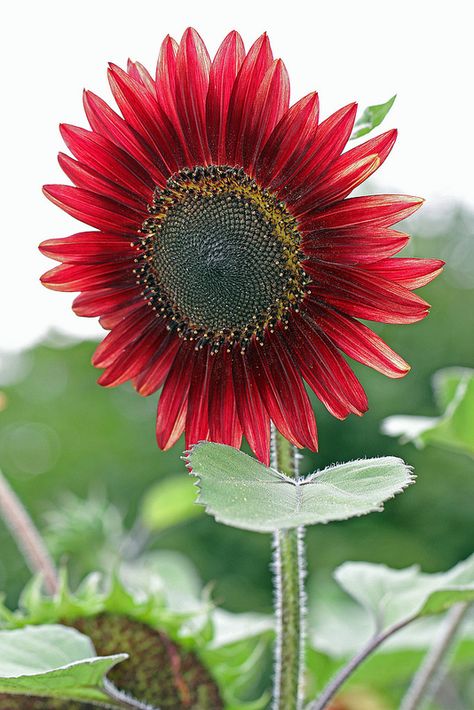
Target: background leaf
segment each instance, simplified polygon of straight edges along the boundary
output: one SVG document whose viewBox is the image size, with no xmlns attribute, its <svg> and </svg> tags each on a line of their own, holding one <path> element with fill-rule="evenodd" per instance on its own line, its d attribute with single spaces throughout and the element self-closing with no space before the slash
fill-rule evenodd
<svg viewBox="0 0 474 710">
<path fill-rule="evenodd" d="M 103 676 L 114 666 L 127 658 L 127 654 L 117 654 L 109 656 L 98 657 L 90 639 L 76 630 L 58 625 L 45 625 L 36 627 L 32 626 L 22 629 L 0 632 L 0 692 L 72 699 L 107 702 L 107 696 L 101 689 Z"/>
<path fill-rule="evenodd" d="M 457 602 L 474 600 L 474 554 L 445 573 L 425 574 L 416 566 L 400 570 L 395 570 L 382 565 L 359 562 L 347 562 L 337 569 L 334 576 L 341 587 L 365 608 L 372 618 L 377 632 L 414 617 L 421 617 L 442 612 Z"/>
<path fill-rule="evenodd" d="M 380 125 L 390 110 L 396 98 L 396 94 L 383 104 L 369 106 L 365 109 L 361 117 L 355 122 L 355 129 L 350 139 L 357 139 L 369 133 L 376 127 Z"/>
<path fill-rule="evenodd" d="M 199 496 L 198 500 L 216 520 L 235 527 L 262 532 L 345 519 L 382 509 L 382 503 L 407 487 L 414 480 L 410 470 L 401 459 L 390 457 L 364 459 L 330 467 L 296 481 L 272 469 L 266 467 L 255 459 L 229 446 L 206 442 L 202 442 L 193 448 L 187 459 L 194 475 L 198 477 Z"/>
<path fill-rule="evenodd" d="M 189 480 L 182 473 L 172 478 L 167 478 L 150 488 L 145 495 L 142 503 L 141 518 L 143 525 L 150 530 L 162 530 L 190 519 L 202 514 L 202 509 L 196 505 L 195 490 Z"/>
<path fill-rule="evenodd" d="M 392 416 L 385 419 L 382 424 L 382 431 L 389 436 L 401 437 L 402 443 L 411 442 L 421 448 L 428 444 L 433 444 L 461 451 L 474 456 L 474 370 L 467 368 L 446 368 L 437 372 L 433 378 L 433 386 L 437 402 L 444 411 L 440 417 L 422 417 L 403 415 Z"/>
</svg>

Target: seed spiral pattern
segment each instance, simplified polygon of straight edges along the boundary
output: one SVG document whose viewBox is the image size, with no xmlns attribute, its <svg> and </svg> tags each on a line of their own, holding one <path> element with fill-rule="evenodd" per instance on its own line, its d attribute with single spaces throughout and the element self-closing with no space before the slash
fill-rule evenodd
<svg viewBox="0 0 474 710">
<path fill-rule="evenodd" d="M 158 314 L 169 319 L 169 328 L 174 328 L 184 339 L 195 340 L 197 349 L 210 342 L 215 353 L 223 343 L 239 342 L 244 350 L 251 336 L 262 337 L 265 327 L 273 328 L 277 320 L 285 320 L 289 311 L 296 308 L 304 295 L 306 282 L 299 251 L 300 238 L 296 221 L 272 193 L 259 187 L 242 169 L 225 166 L 210 166 L 182 170 L 169 178 L 165 189 L 156 188 L 153 201 L 149 208 L 150 217 L 144 223 L 136 246 L 139 254 L 135 271 L 145 297 Z"/>
</svg>

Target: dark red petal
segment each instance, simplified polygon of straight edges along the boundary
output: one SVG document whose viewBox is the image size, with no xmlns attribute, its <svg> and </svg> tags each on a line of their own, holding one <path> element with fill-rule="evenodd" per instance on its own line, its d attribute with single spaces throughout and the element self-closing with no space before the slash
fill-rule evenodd
<svg viewBox="0 0 474 710">
<path fill-rule="evenodd" d="M 165 325 L 156 320 L 146 328 L 138 338 L 124 348 L 122 352 L 118 354 L 113 362 L 97 380 L 100 385 L 109 387 L 118 385 L 128 380 L 133 378 L 144 369 L 151 360 L 153 356 L 167 332 Z"/>
<path fill-rule="evenodd" d="M 135 194 L 139 195 L 148 203 L 151 199 L 155 185 L 151 177 L 138 161 L 129 154 L 100 134 L 67 124 L 61 124 L 60 128 L 61 134 L 68 148 L 77 159 L 89 166 L 108 179 L 114 181 L 122 187 Z"/>
<path fill-rule="evenodd" d="M 311 295 L 307 303 L 322 301 L 328 302 L 349 315 L 364 319 L 390 323 L 411 323 L 422 319 L 428 314 L 429 304 L 418 296 L 402 286 L 355 266 L 330 264 L 326 262 L 312 262 L 306 261 L 305 270 L 313 276 L 314 283 L 310 286 Z"/>
<path fill-rule="evenodd" d="M 312 309 L 312 317 L 317 326 L 348 356 L 392 378 L 404 377 L 411 367 L 376 334 L 369 328 L 353 318 L 347 316 L 321 303 L 318 309 Z"/>
<path fill-rule="evenodd" d="M 337 230 L 348 227 L 354 228 L 362 225 L 380 228 L 390 226 L 413 214 L 423 204 L 423 199 L 404 195 L 386 194 L 388 195 L 374 195 L 350 198 L 340 202 L 305 219 L 302 227 L 305 233 L 317 230 Z"/>
<path fill-rule="evenodd" d="M 136 251 L 127 238 L 114 234 L 94 231 L 78 233 L 65 238 L 60 238 L 45 240 L 39 245 L 39 249 L 43 255 L 61 262 L 75 264 L 106 264 L 112 262 L 133 261 Z"/>
<path fill-rule="evenodd" d="M 271 134 L 257 159 L 255 167 L 255 175 L 258 181 L 272 189 L 277 189 L 283 185 L 293 173 L 313 143 L 316 129 L 318 124 L 319 106 L 318 96 L 315 92 L 303 98 L 291 107 L 282 118 Z"/>
<path fill-rule="evenodd" d="M 55 204 L 77 219 L 91 226 L 102 230 L 135 235 L 137 231 L 147 216 L 146 209 L 141 213 L 123 205 L 112 199 L 97 195 L 87 190 L 64 185 L 45 185 L 43 189 L 44 194 Z"/>
<path fill-rule="evenodd" d="M 233 378 L 238 416 L 245 436 L 251 449 L 259 460 L 266 465 L 270 465 L 270 420 L 254 379 L 252 369 L 246 354 L 241 352 L 240 345 L 236 344 L 232 352 L 233 362 Z"/>
<path fill-rule="evenodd" d="M 136 285 L 128 288 L 109 288 L 99 289 L 82 293 L 73 300 L 73 310 L 78 316 L 89 317 L 95 317 L 112 312 L 126 304 L 136 303 L 143 299 Z"/>
<path fill-rule="evenodd" d="M 266 332 L 262 347 L 256 340 L 252 341 L 248 349 L 248 356 L 257 385 L 271 419 L 279 431 L 292 443 L 300 448 L 306 447 L 312 450 L 317 450 L 317 441 L 316 424 L 313 411 L 306 392 L 299 372 L 285 345 L 278 332 L 274 334 Z"/>
<path fill-rule="evenodd" d="M 220 46 L 210 67 L 209 85 L 206 103 L 206 116 L 208 143 L 212 159 L 216 164 L 225 164 L 226 160 L 225 141 L 226 123 L 230 98 L 235 79 L 245 56 L 245 51 L 242 39 L 236 31 L 232 31 L 226 37 Z"/>
<path fill-rule="evenodd" d="M 185 429 L 186 439 L 185 445 L 187 449 L 202 440 L 208 439 L 209 435 L 209 396 L 214 360 L 209 347 L 204 347 L 195 353 L 192 376 L 189 390 Z"/>
<path fill-rule="evenodd" d="M 178 43 L 167 34 L 161 46 L 156 71 L 156 94 L 159 104 L 175 123 L 176 113 L 176 103 L 175 99 L 176 83 L 176 56 L 178 48 Z"/>
<path fill-rule="evenodd" d="M 100 368 L 105 368 L 111 365 L 115 360 L 124 350 L 129 345 L 139 338 L 147 327 L 153 323 L 158 323 L 153 312 L 144 304 L 136 306 L 127 313 L 113 328 L 99 345 L 94 354 L 92 360 L 93 365 Z"/>
<path fill-rule="evenodd" d="M 317 187 L 306 196 L 306 198 L 298 202 L 297 211 L 300 221 L 304 214 L 306 219 L 311 215 L 320 210 L 343 199 L 357 187 L 370 177 L 380 165 L 380 161 L 377 155 L 370 155 L 337 171 L 333 165 L 323 178 L 317 183 Z"/>
<path fill-rule="evenodd" d="M 164 187 L 170 171 L 162 172 L 157 164 L 157 155 L 135 131 L 99 97 L 86 90 L 83 97 L 84 107 L 89 123 L 94 131 L 109 139 L 120 148 L 129 153 L 132 158 L 142 165 L 157 185 Z"/>
<path fill-rule="evenodd" d="M 279 191 L 280 196 L 293 208 L 294 213 L 298 214 L 298 205 L 302 198 L 312 190 L 316 182 L 337 159 L 349 139 L 354 123 L 357 109 L 357 105 L 353 103 L 339 110 L 329 117 L 318 126 L 314 134 L 314 141 L 293 173 Z"/>
<path fill-rule="evenodd" d="M 305 198 L 298 205 L 298 214 L 302 214 L 306 211 L 319 210 L 332 203 L 345 198 L 360 184 L 366 180 L 385 160 L 393 146 L 397 136 L 397 130 L 391 130 L 356 147 L 342 154 L 330 167 L 322 179 L 316 182 Z"/>
<path fill-rule="evenodd" d="M 385 259 L 372 264 L 367 264 L 364 268 L 372 273 L 376 274 L 381 277 L 393 281 L 410 290 L 419 288 L 430 282 L 439 275 L 443 268 L 444 262 L 440 260 L 432 259 L 406 258 L 398 258 L 394 259 Z"/>
<path fill-rule="evenodd" d="M 137 318 L 151 313 L 148 304 L 146 304 L 143 298 L 138 299 L 134 299 L 130 301 L 122 303 L 115 308 L 107 313 L 102 314 L 99 319 L 100 325 L 106 330 L 111 330 L 120 324 L 127 318 L 133 315 Z"/>
<path fill-rule="evenodd" d="M 174 331 L 168 331 L 161 342 L 150 362 L 148 367 L 141 372 L 137 377 L 134 383 L 136 389 L 142 396 L 147 396 L 153 393 L 161 387 L 170 369 L 176 354 L 180 347 L 183 341 L 178 337 Z"/>
<path fill-rule="evenodd" d="M 136 279 L 129 264 L 118 261 L 117 263 L 92 265 L 62 264 L 46 272 L 41 278 L 42 284 L 53 290 L 64 291 L 83 291 L 118 286 L 130 286 L 135 283 Z"/>
<path fill-rule="evenodd" d="M 159 447 L 164 450 L 171 448 L 176 442 L 183 432 L 185 425 L 188 402 L 188 396 L 193 368 L 194 359 L 196 355 L 193 345 L 183 341 L 176 355 L 165 382 L 160 398 L 158 406 L 156 428 L 156 436 Z"/>
<path fill-rule="evenodd" d="M 139 62 L 133 61 L 128 58 L 127 65 L 127 72 L 132 78 L 143 86 L 151 95 L 155 95 L 155 82 L 153 78 L 145 67 Z"/>
<path fill-rule="evenodd" d="M 216 442 L 240 448 L 242 437 L 242 427 L 237 413 L 236 398 L 234 391 L 232 368 L 232 354 L 224 347 L 219 350 L 214 357 L 213 369 L 209 392 L 209 418 L 210 440 Z"/>
<path fill-rule="evenodd" d="M 339 230 L 318 231 L 306 235 L 302 241 L 302 251 L 309 256 L 313 256 L 323 261 L 332 261 L 353 264 L 374 262 L 395 255 L 409 242 L 409 235 L 387 228 L 380 228 L 371 226 L 357 225 L 353 227 L 346 227 Z"/>
<path fill-rule="evenodd" d="M 155 163 L 163 175 L 175 172 L 184 165 L 184 159 L 180 141 L 169 119 L 164 113 L 155 98 L 140 84 L 136 82 L 117 66 L 111 65 L 108 73 L 111 89 L 122 114 L 127 122 L 149 147 Z"/>
<path fill-rule="evenodd" d="M 301 316 L 296 316 L 289 321 L 289 330 L 284 332 L 287 343 L 301 370 L 303 377 L 332 415 L 340 419 L 345 419 L 351 412 L 361 416 L 368 408 L 367 398 L 362 387 L 347 363 L 327 337 L 317 329 L 315 325 L 307 315 L 302 312 Z"/>
<path fill-rule="evenodd" d="M 244 60 L 233 86 L 229 104 L 226 132 L 226 162 L 230 165 L 243 165 L 243 138 L 251 122 L 257 93 L 265 75 L 273 60 L 269 39 L 264 33 L 252 46 Z"/>
<path fill-rule="evenodd" d="M 176 105 L 178 117 L 195 164 L 205 165 L 211 162 L 206 129 L 206 98 L 209 84 L 210 58 L 204 43 L 198 33 L 193 28 L 188 28 L 185 32 L 180 43 L 176 58 Z"/>
<path fill-rule="evenodd" d="M 169 119 L 179 139 L 182 149 L 182 155 L 183 165 L 193 165 L 194 161 L 189 148 L 187 139 L 183 131 L 178 115 L 176 101 L 176 58 L 179 44 L 167 34 L 161 46 L 156 71 L 156 97 L 159 105 L 164 113 Z"/>
<path fill-rule="evenodd" d="M 147 202 L 141 198 L 120 187 L 120 186 L 108 179 L 103 177 L 97 172 L 83 163 L 77 161 L 63 153 L 59 153 L 58 157 L 58 161 L 62 169 L 69 179 L 78 187 L 83 188 L 98 195 L 112 199 L 123 205 L 144 213 L 147 207 Z"/>
<path fill-rule="evenodd" d="M 257 92 L 251 118 L 246 133 L 243 138 L 243 166 L 252 176 L 256 160 L 271 133 L 284 114 L 288 109 L 290 93 L 289 77 L 285 66 L 281 60 L 277 58 L 268 69 Z"/>
</svg>

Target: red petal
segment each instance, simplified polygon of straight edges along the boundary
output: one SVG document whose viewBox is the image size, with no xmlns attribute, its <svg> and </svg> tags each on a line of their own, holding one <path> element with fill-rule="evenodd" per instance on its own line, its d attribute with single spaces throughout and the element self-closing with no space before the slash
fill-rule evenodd
<svg viewBox="0 0 474 710">
<path fill-rule="evenodd" d="M 157 185 L 164 187 L 169 174 L 167 170 L 165 174 L 157 165 L 157 155 L 135 131 L 99 97 L 86 90 L 83 98 L 86 115 L 91 126 L 94 131 L 111 140 L 117 146 L 125 151 L 147 171 Z"/>
<path fill-rule="evenodd" d="M 255 339 L 249 347 L 248 351 L 253 373 L 261 395 L 271 419 L 279 431 L 292 443 L 300 448 L 306 447 L 317 451 L 317 440 L 316 425 L 313 411 L 307 395 L 300 375 L 281 338 L 277 333 L 273 334 L 266 332 L 262 347 Z"/>
<path fill-rule="evenodd" d="M 320 329 L 348 356 L 392 378 L 404 377 L 411 367 L 376 334 L 369 328 L 360 322 L 324 305 L 320 304 L 318 309 L 312 309 L 312 318 Z"/>
<path fill-rule="evenodd" d="M 127 65 L 127 72 L 130 77 L 142 85 L 151 95 L 155 95 L 155 82 L 150 74 L 146 68 L 139 62 L 135 62 L 129 59 L 128 58 Z"/>
<path fill-rule="evenodd" d="M 227 117 L 230 98 L 235 79 L 245 56 L 245 51 L 242 39 L 236 31 L 232 31 L 226 37 L 220 46 L 210 67 L 209 86 L 206 102 L 206 116 L 208 143 L 213 161 L 218 164 L 223 164 L 227 161 L 225 149 L 225 134 Z"/>
<path fill-rule="evenodd" d="M 334 165 L 317 184 L 316 188 L 303 200 L 299 202 L 296 210 L 300 219 L 305 215 L 305 219 L 324 208 L 343 199 L 373 174 L 380 164 L 380 160 L 377 155 L 371 155 L 336 171 Z M 302 221 L 303 229 L 306 222 Z"/>
<path fill-rule="evenodd" d="M 243 138 L 251 122 L 257 93 L 265 75 L 273 60 L 270 44 L 267 35 L 263 34 L 252 46 L 244 60 L 233 86 L 228 111 L 226 133 L 226 150 L 227 158 L 226 162 L 230 165 L 243 165 Z"/>
<path fill-rule="evenodd" d="M 210 440 L 240 448 L 242 437 L 242 427 L 238 418 L 232 371 L 232 354 L 224 347 L 219 350 L 214 357 L 214 363 L 209 392 L 209 416 Z"/>
<path fill-rule="evenodd" d="M 206 48 L 199 34 L 193 28 L 188 28 L 185 32 L 180 43 L 176 58 L 176 101 L 177 113 L 192 156 L 196 164 L 205 165 L 211 162 L 206 130 L 206 97 L 209 83 L 210 59 Z"/>
<path fill-rule="evenodd" d="M 374 262 L 397 253 L 409 242 L 409 235 L 387 228 L 380 228 L 371 226 L 357 225 L 353 227 L 348 227 L 338 230 L 318 231 L 305 236 L 302 242 L 302 251 L 309 256 L 313 256 L 320 260 L 357 264 L 358 263 Z"/>
<path fill-rule="evenodd" d="M 138 303 L 138 301 L 143 299 L 136 286 L 120 289 L 114 288 L 108 288 L 95 290 L 82 293 L 74 299 L 73 306 L 73 310 L 78 316 L 89 317 L 95 317 L 112 312 L 119 308 L 125 304 Z"/>
<path fill-rule="evenodd" d="M 243 167 L 252 175 L 256 159 L 271 133 L 284 114 L 288 110 L 290 91 L 289 77 L 285 66 L 281 60 L 276 59 L 267 71 L 259 88 L 256 96 L 251 119 L 246 133 L 243 138 Z"/>
<path fill-rule="evenodd" d="M 151 199 L 155 185 L 150 176 L 134 158 L 105 137 L 93 132 L 67 124 L 61 124 L 60 128 L 61 134 L 66 144 L 75 157 L 105 177 L 116 182 L 124 188 L 135 194 L 139 195 L 148 203 Z"/>
<path fill-rule="evenodd" d="M 125 349 L 129 345 L 141 337 L 145 329 L 153 323 L 158 325 L 159 321 L 155 317 L 154 313 L 143 303 L 142 307 L 135 307 L 124 317 L 113 328 L 99 345 L 93 355 L 92 362 L 95 367 L 104 368 L 109 367 Z"/>
<path fill-rule="evenodd" d="M 196 352 L 191 344 L 184 341 L 179 348 L 167 377 L 159 400 L 156 427 L 156 434 L 159 447 L 164 450 L 171 448 L 182 434 L 185 425 L 188 402 L 188 395 Z"/>
<path fill-rule="evenodd" d="M 147 314 L 151 318 L 152 313 L 147 303 L 143 299 L 143 297 L 139 299 L 134 299 L 124 303 L 119 304 L 116 308 L 106 313 L 102 314 L 99 320 L 100 325 L 106 330 L 111 330 L 122 323 L 127 318 L 130 316 L 137 318 L 142 316 L 145 318 Z"/>
<path fill-rule="evenodd" d="M 64 185 L 44 185 L 43 192 L 48 198 L 66 212 L 77 219 L 98 229 L 136 236 L 136 233 L 147 216 L 146 209 L 141 213 L 123 205 L 112 199 L 97 195 L 87 190 Z"/>
<path fill-rule="evenodd" d="M 337 265 L 321 262 L 305 262 L 305 268 L 313 277 L 314 283 L 310 287 L 312 297 L 309 302 L 326 301 L 349 315 L 364 319 L 390 323 L 411 323 L 422 319 L 428 314 L 429 304 L 418 296 L 401 286 L 357 267 L 345 265 Z"/>
<path fill-rule="evenodd" d="M 303 228 L 306 233 L 316 230 L 336 230 L 347 227 L 355 228 L 360 225 L 378 227 L 388 227 L 404 219 L 419 209 L 423 202 L 421 198 L 399 195 L 386 194 L 388 195 L 375 195 L 358 197 L 346 199 L 310 217 L 305 218 Z"/>
<path fill-rule="evenodd" d="M 110 198 L 127 207 L 145 213 L 147 205 L 146 201 L 130 192 L 125 190 L 115 183 L 103 177 L 97 172 L 83 163 L 77 161 L 63 153 L 59 153 L 58 157 L 58 161 L 62 169 L 69 179 L 78 187 L 83 188 L 98 195 Z"/>
<path fill-rule="evenodd" d="M 165 325 L 156 320 L 147 328 L 143 332 L 136 340 L 125 347 L 122 353 L 120 353 L 99 378 L 98 383 L 103 386 L 115 386 L 135 377 L 139 373 L 148 365 L 163 339 L 165 333 L 167 333 Z"/>
<path fill-rule="evenodd" d="M 41 278 L 42 284 L 53 290 L 64 291 L 80 291 L 93 290 L 115 286 L 122 286 L 129 287 L 137 281 L 129 264 L 116 263 L 92 265 L 62 264 L 46 272 Z"/>
<path fill-rule="evenodd" d="M 299 201 L 312 190 L 316 182 L 339 156 L 347 142 L 353 129 L 357 108 L 356 103 L 344 107 L 329 117 L 318 126 L 314 135 L 314 141 L 293 174 L 279 191 L 280 196 L 292 207 L 297 215 Z"/>
<path fill-rule="evenodd" d="M 45 240 L 39 245 L 39 249 L 43 255 L 61 262 L 76 264 L 107 264 L 111 262 L 132 261 L 137 251 L 131 245 L 129 240 L 112 233 L 108 234 L 103 232 L 92 231 L 78 233 L 68 237 Z"/>
<path fill-rule="evenodd" d="M 318 96 L 315 92 L 303 98 L 291 107 L 276 126 L 267 141 L 256 162 L 255 173 L 257 180 L 271 189 L 278 189 L 288 180 L 307 153 L 314 140 L 314 135 L 318 124 L 319 106 Z"/>
<path fill-rule="evenodd" d="M 366 180 L 384 161 L 390 152 L 395 142 L 397 135 L 397 130 L 391 130 L 356 147 L 342 154 L 331 166 L 327 171 L 322 180 L 314 184 L 314 188 L 308 194 L 298 205 L 298 214 L 302 214 L 307 210 L 318 210 L 336 201 L 344 199 L 360 184 Z"/>
<path fill-rule="evenodd" d="M 241 353 L 240 346 L 236 344 L 233 350 L 233 372 L 234 388 L 239 419 L 250 447 L 260 461 L 266 465 L 270 465 L 270 420 L 254 379 L 251 366 L 248 361 L 246 353 Z"/>
<path fill-rule="evenodd" d="M 147 396 L 153 393 L 161 387 L 170 369 L 178 350 L 182 344 L 182 339 L 178 337 L 174 331 L 168 331 L 161 342 L 150 362 L 149 367 L 142 371 L 134 383 L 136 389 L 142 396 Z"/>
<path fill-rule="evenodd" d="M 156 94 L 159 103 L 167 114 L 172 118 L 174 124 L 178 123 L 176 119 L 176 103 L 175 99 L 176 83 L 176 57 L 178 45 L 174 39 L 167 35 L 161 45 L 156 71 Z"/>
<path fill-rule="evenodd" d="M 208 439 L 209 435 L 209 395 L 214 359 L 211 355 L 209 347 L 205 347 L 195 352 L 195 357 L 188 398 L 188 404 L 185 429 L 186 435 L 186 449 L 202 440 Z"/>
<path fill-rule="evenodd" d="M 395 282 L 404 287 L 411 290 L 424 286 L 438 276 L 443 269 L 444 261 L 433 259 L 403 258 L 397 258 L 395 259 L 385 259 L 372 264 L 368 264 L 364 268 L 372 273 L 376 274 L 381 277 Z"/>
<path fill-rule="evenodd" d="M 111 65 L 109 71 L 109 82 L 115 99 L 126 121 L 150 148 L 154 160 L 163 175 L 175 172 L 184 165 L 183 153 L 179 139 L 170 121 L 152 95 L 117 66 Z"/>
<path fill-rule="evenodd" d="M 368 408 L 365 392 L 349 366 L 327 337 L 317 329 L 312 321 L 304 314 L 291 319 L 285 335 L 289 348 L 297 361 L 304 378 L 320 400 L 325 405 L 332 415 L 340 419 L 345 419 L 351 412 L 361 416 Z"/>
</svg>

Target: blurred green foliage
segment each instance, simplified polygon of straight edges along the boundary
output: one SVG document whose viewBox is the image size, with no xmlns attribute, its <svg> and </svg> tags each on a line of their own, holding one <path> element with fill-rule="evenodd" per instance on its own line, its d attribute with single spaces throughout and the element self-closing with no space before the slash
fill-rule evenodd
<svg viewBox="0 0 474 710">
<path fill-rule="evenodd" d="M 315 401 L 320 433 L 320 454 L 305 454 L 301 465 L 304 473 L 330 464 L 366 456 L 396 455 L 414 466 L 418 483 L 387 505 L 384 513 L 310 529 L 308 539 L 309 571 L 326 580 L 334 568 L 346 560 L 367 560 L 401 568 L 417 562 L 428 572 L 446 569 L 472 553 L 472 513 L 473 461 L 467 456 L 432 447 L 419 451 L 380 434 L 381 419 L 399 413 L 433 416 L 438 413 L 432 399 L 431 375 L 445 366 L 473 367 L 474 306 L 473 217 L 459 208 L 414 223 L 415 238 L 407 255 L 440 257 L 448 261 L 444 274 L 422 292 L 434 309 L 426 320 L 414 325 L 377 327 L 377 331 L 412 364 L 412 372 L 403 380 L 390 380 L 359 365 L 353 366 L 369 394 L 370 411 L 362 418 L 351 417 L 343 423 L 334 419 Z M 85 499 L 97 491 L 121 513 L 126 528 L 133 526 L 147 491 L 162 480 L 188 476 L 181 457 L 183 441 L 165 454 L 157 449 L 154 427 L 157 396 L 142 399 L 128 385 L 108 390 L 96 385 L 98 373 L 89 363 L 96 343 L 73 343 L 54 337 L 27 352 L 4 361 L 2 377 L 13 381 L 0 387 L 0 467 L 43 530 L 48 527 L 55 553 L 74 558 L 72 579 L 78 579 L 95 565 L 107 563 L 99 554 L 76 556 L 77 541 L 71 533 L 77 530 L 78 540 L 86 529 L 88 553 L 96 547 L 112 560 L 123 535 L 110 509 L 106 515 L 100 505 L 85 506 L 86 515 L 71 516 L 64 498 L 66 491 Z M 142 537 L 140 530 L 133 531 L 147 548 L 181 550 L 194 561 L 204 581 L 215 583 L 214 599 L 233 611 L 270 611 L 272 601 L 269 568 L 270 536 L 223 527 L 205 515 Z M 11 605 L 29 576 L 21 558 L 5 529 L 0 523 L 0 589 L 7 589 Z M 62 526 L 50 511 L 57 510 L 70 520 L 66 535 L 56 535 Z M 104 534 L 115 538 L 102 545 Z"/>
</svg>

